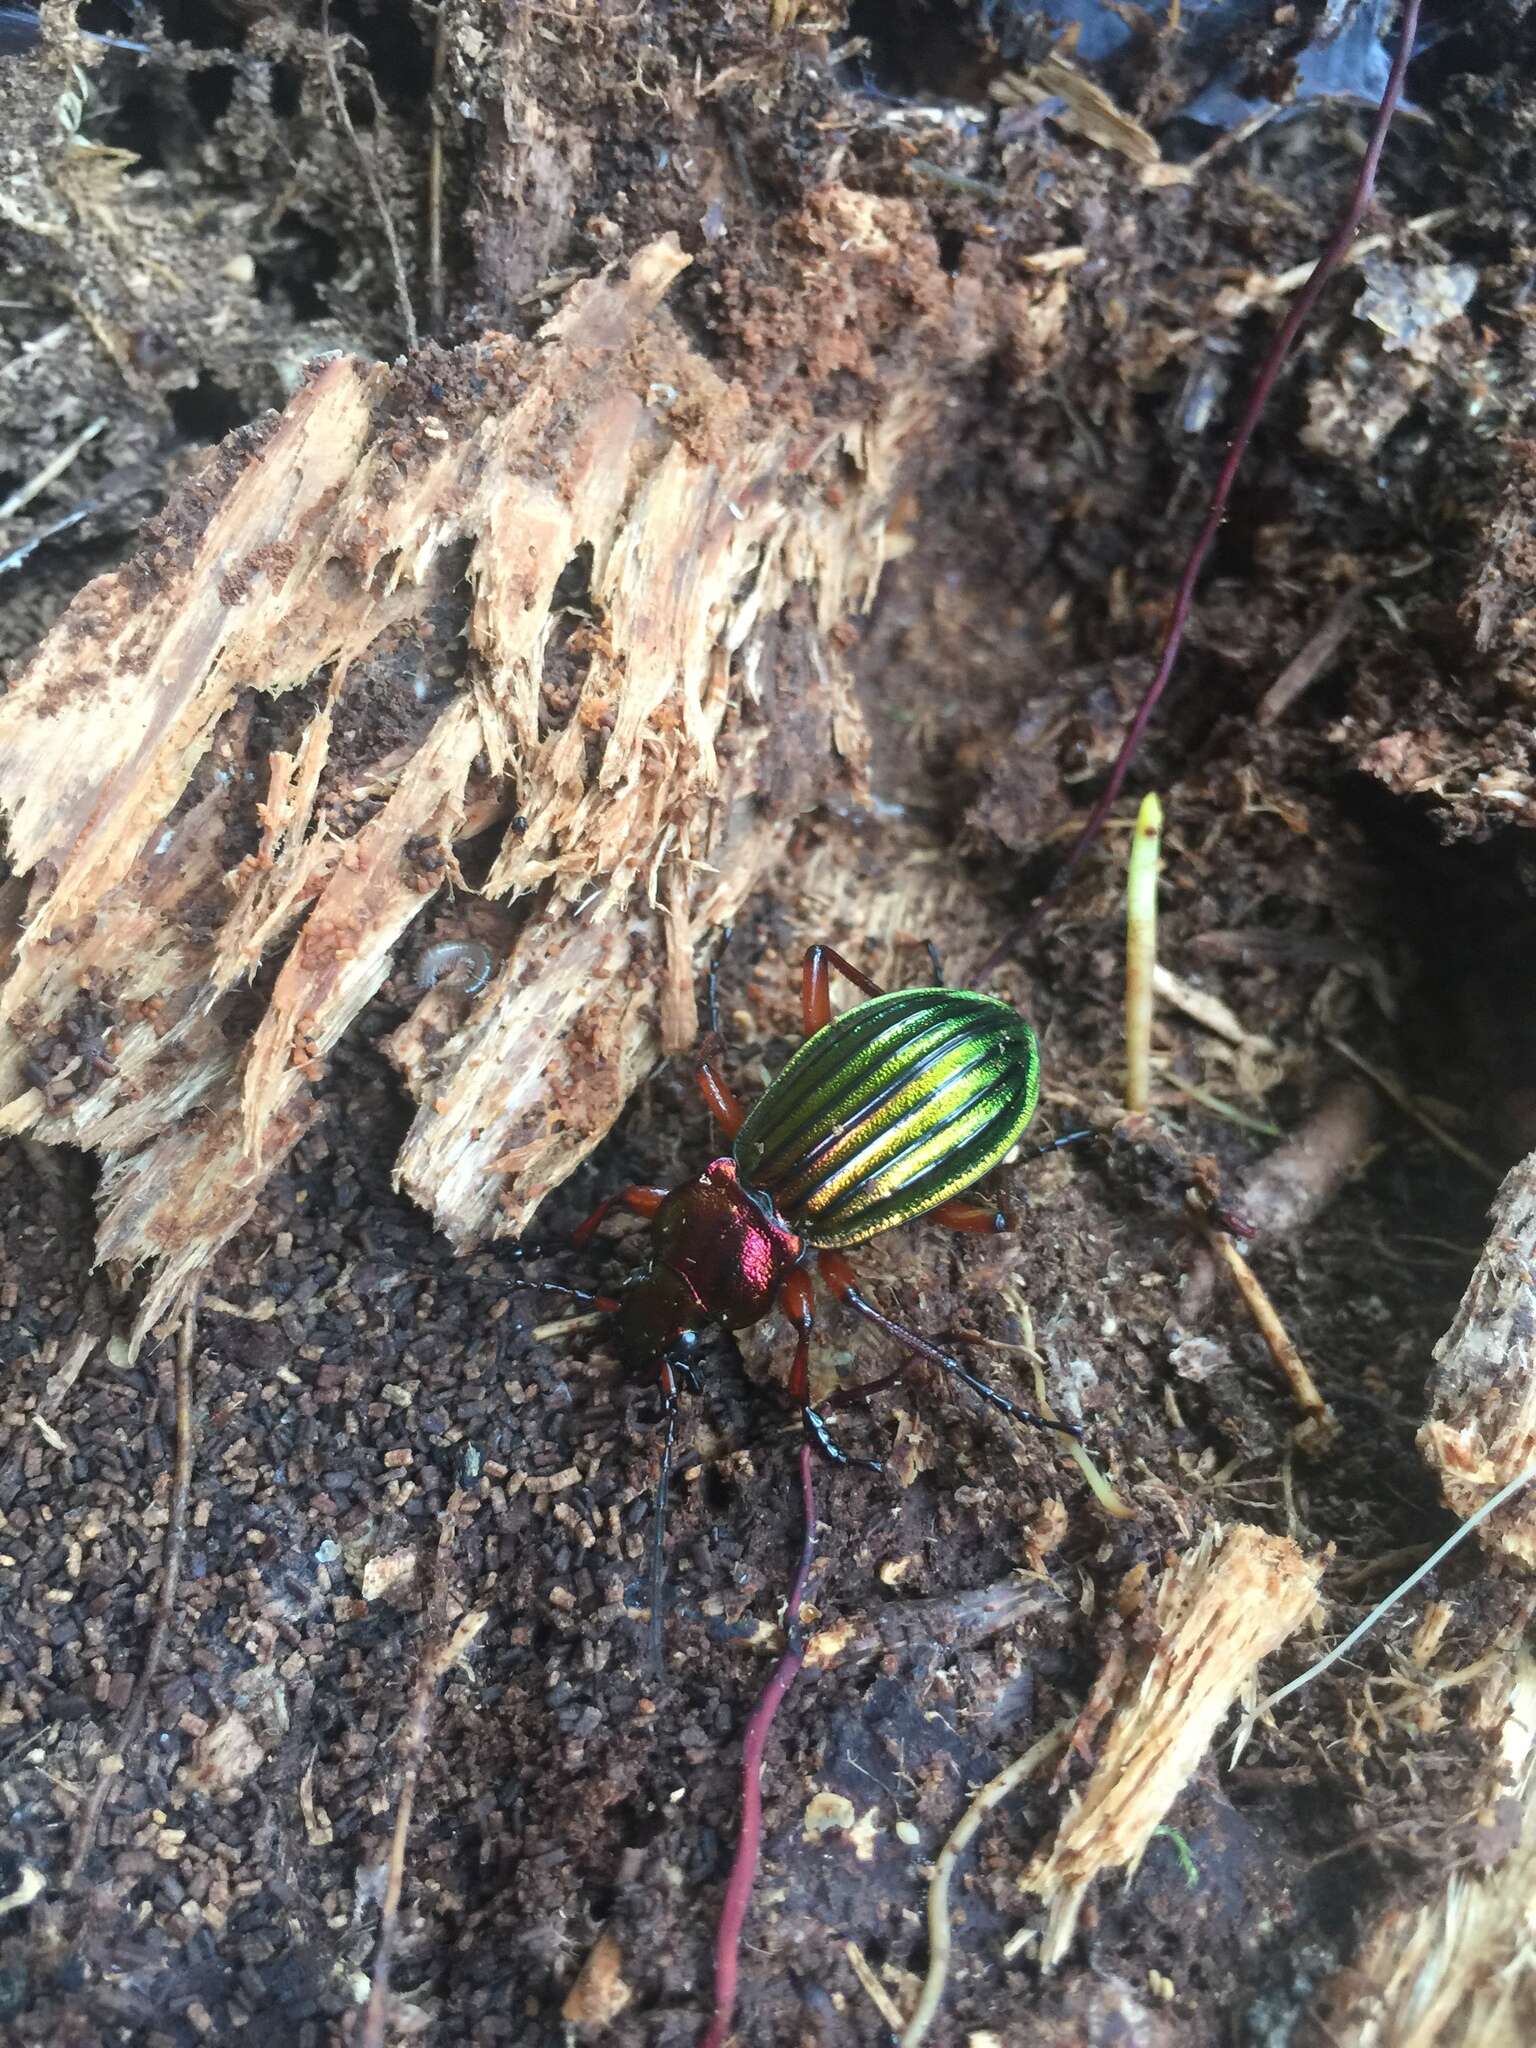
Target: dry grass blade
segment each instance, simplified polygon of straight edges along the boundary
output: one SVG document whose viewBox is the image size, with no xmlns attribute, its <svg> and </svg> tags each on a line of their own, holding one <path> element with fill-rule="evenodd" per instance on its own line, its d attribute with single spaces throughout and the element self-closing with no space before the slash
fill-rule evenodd
<svg viewBox="0 0 1536 2048">
<path fill-rule="evenodd" d="M 1156 968 L 1158 872 L 1163 811 L 1157 795 L 1149 793 L 1140 806 L 1133 835 L 1128 866 L 1125 982 L 1126 1112 L 1145 1114 L 1150 1100 L 1151 1048 Z"/>
</svg>

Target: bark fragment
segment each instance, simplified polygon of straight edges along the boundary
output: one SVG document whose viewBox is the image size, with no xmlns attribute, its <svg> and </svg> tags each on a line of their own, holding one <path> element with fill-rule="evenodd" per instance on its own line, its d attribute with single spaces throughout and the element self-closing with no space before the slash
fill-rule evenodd
<svg viewBox="0 0 1536 2048">
<path fill-rule="evenodd" d="M 1049 1909 L 1040 1963 L 1048 1970 L 1061 1961 L 1071 1943 L 1082 1905 L 1096 1876 L 1115 1869 L 1134 1871 L 1154 1833 L 1206 1753 L 1225 1714 L 1256 1674 L 1259 1665 L 1311 1614 L 1325 1557 L 1306 1559 L 1292 1542 L 1240 1523 L 1225 1531 L 1214 1527 L 1166 1573 L 1156 1598 L 1157 1646 L 1120 1684 L 1112 1723 L 1096 1767 L 1051 1847 L 1027 1872 L 1020 1885 L 1043 1896 Z"/>
<path fill-rule="evenodd" d="M 1435 1348 L 1436 1369 L 1429 1388 L 1429 1418 L 1418 1434 L 1419 1449 L 1438 1478 L 1445 1506 L 1464 1518 L 1536 1460 L 1536 1154 L 1510 1169 L 1491 1208 L 1492 1230 L 1449 1332 Z M 1477 1533 L 1484 1545 L 1529 1569 L 1536 1568 L 1536 1502 L 1527 1490 L 1483 1524 Z"/>
</svg>

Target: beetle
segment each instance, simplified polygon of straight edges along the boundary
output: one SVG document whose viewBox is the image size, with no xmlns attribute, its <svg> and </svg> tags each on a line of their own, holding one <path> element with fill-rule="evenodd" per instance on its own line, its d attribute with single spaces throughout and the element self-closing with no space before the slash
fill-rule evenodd
<svg viewBox="0 0 1536 2048">
<path fill-rule="evenodd" d="M 940 1367 L 998 1412 L 1025 1425 L 1081 1435 L 1074 1426 L 1038 1416 L 995 1390 L 946 1349 L 879 1310 L 862 1291 L 845 1250 L 899 1224 L 927 1216 L 959 1232 L 990 1235 L 1007 1229 L 1006 1214 L 965 1194 L 1012 1150 L 1034 1115 L 1039 1089 L 1039 1047 L 1029 1023 L 1003 998 L 938 984 L 887 992 L 827 944 L 817 942 L 804 956 L 801 990 L 804 1042 L 748 1112 L 726 1079 L 718 1012 L 718 955 L 708 973 L 709 1028 L 695 1062 L 700 1092 L 731 1147 L 678 1187 L 632 1185 L 604 1198 L 572 1235 L 573 1246 L 586 1246 L 609 1215 L 620 1208 L 650 1219 L 650 1257 L 613 1298 L 556 1282 L 535 1282 L 614 1314 L 623 1365 L 658 1380 L 666 1428 L 654 1519 L 652 1622 L 658 1617 L 662 1538 L 680 1385 L 698 1389 L 693 1362 L 711 1325 L 744 1330 L 778 1308 L 797 1334 L 786 1392 L 812 1442 L 830 1461 L 880 1470 L 878 1461 L 849 1458 L 830 1433 L 827 1412 L 900 1381 L 911 1359 L 884 1377 L 840 1389 L 818 1406 L 811 1399 L 809 1363 L 815 1320 L 811 1265 L 835 1297 L 908 1351 Z M 864 999 L 834 1018 L 830 990 L 836 972 Z M 1037 1148 L 1035 1157 L 1083 1141 L 1094 1134 L 1077 1130 Z"/>
</svg>

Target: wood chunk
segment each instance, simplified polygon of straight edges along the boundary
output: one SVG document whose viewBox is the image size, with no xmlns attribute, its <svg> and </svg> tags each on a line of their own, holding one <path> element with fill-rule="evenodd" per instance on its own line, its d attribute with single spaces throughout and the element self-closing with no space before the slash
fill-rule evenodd
<svg viewBox="0 0 1536 2048">
<path fill-rule="evenodd" d="M 1464 1519 L 1504 1485 L 1536 1463 L 1536 1154 L 1514 1166 L 1504 1180 L 1491 1211 L 1492 1230 L 1452 1325 L 1435 1350 L 1436 1369 L 1429 1386 L 1429 1417 L 1417 1436 L 1421 1453 L 1438 1477 L 1444 1504 Z M 1536 1496 L 1528 1489 L 1477 1529 L 1480 1542 L 1529 1569 L 1536 1568 Z"/>
<path fill-rule="evenodd" d="M 1224 1717 L 1262 1663 L 1311 1614 L 1325 1557 L 1307 1560 L 1292 1542 L 1241 1523 L 1224 1532 L 1215 1526 L 1165 1574 L 1155 1602 L 1159 1639 L 1150 1656 L 1132 1665 L 1117 1690 L 1112 1722 L 1095 1768 L 1052 1846 L 1027 1872 L 1020 1885 L 1043 1896 L 1049 1908 L 1040 1964 L 1049 1970 L 1062 1960 L 1072 1940 L 1081 1907 L 1094 1878 L 1114 1869 L 1135 1870 L 1153 1834 L 1204 1757 Z"/>
<path fill-rule="evenodd" d="M 562 2018 L 571 2025 L 581 2027 L 602 2027 L 612 2022 L 633 2000 L 633 1988 L 623 1976 L 624 1958 L 618 1939 L 609 1931 L 604 1931 L 593 1946 L 562 2005 Z"/>
<path fill-rule="evenodd" d="M 839 412 L 843 351 L 826 349 L 828 389 L 779 406 L 719 376 L 661 305 L 687 260 L 670 236 L 570 291 L 532 344 L 494 335 L 393 366 L 338 359 L 319 365 L 284 413 L 230 438 L 149 532 L 136 560 L 82 592 L 0 705 L 0 805 L 16 876 L 0 902 L 0 1128 L 102 1153 L 100 1255 L 155 1266 L 140 1335 L 243 1221 L 312 1114 L 311 1087 L 445 883 L 461 884 L 454 844 L 500 830 L 481 893 L 508 906 L 540 892 L 539 916 L 515 923 L 500 973 L 481 994 L 429 989 L 389 1049 L 420 1106 L 396 1175 L 460 1243 L 521 1229 L 539 1200 L 598 1142 L 655 1056 L 693 1038 L 697 956 L 784 851 L 796 816 L 840 785 L 857 792 L 868 741 L 840 659 L 846 621 L 873 602 L 904 463 L 939 409 L 931 365 L 965 360 L 968 316 L 904 204 L 830 190 L 810 201 L 801 266 L 810 321 L 842 334 L 864 264 L 910 309 L 910 339 Z M 452 660 L 443 708 L 400 685 L 401 732 L 358 761 L 365 675 L 403 638 Z M 310 692 L 281 746 L 260 741 L 259 700 Z M 263 970 L 261 1003 L 240 988 Z"/>
</svg>

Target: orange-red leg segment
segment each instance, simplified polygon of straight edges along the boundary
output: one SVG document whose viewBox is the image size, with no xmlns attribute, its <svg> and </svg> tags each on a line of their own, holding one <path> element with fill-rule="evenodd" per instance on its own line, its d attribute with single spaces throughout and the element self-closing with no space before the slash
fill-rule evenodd
<svg viewBox="0 0 1536 2048">
<path fill-rule="evenodd" d="M 727 1139 L 734 1139 L 746 1119 L 746 1111 L 726 1080 L 723 1069 L 722 1049 L 717 1041 L 706 1040 L 697 1058 L 696 1079 L 707 1108 Z"/>
<path fill-rule="evenodd" d="M 1009 1222 L 1006 1214 L 994 1206 L 957 1197 L 940 1205 L 931 1212 L 932 1220 L 951 1230 L 968 1234 L 993 1235 L 1006 1231 Z"/>
<path fill-rule="evenodd" d="M 669 1189 L 656 1185 L 633 1185 L 606 1197 L 572 1234 L 571 1243 L 579 1249 L 590 1241 L 601 1224 L 615 1209 L 622 1208 L 644 1217 L 654 1216 L 667 1198 Z"/>
<path fill-rule="evenodd" d="M 875 997 L 885 993 L 876 983 L 829 946 L 818 943 L 810 948 L 805 955 L 802 972 L 802 1016 L 804 1033 L 808 1037 L 831 1021 L 830 972 L 836 970 L 866 997 Z"/>
</svg>

